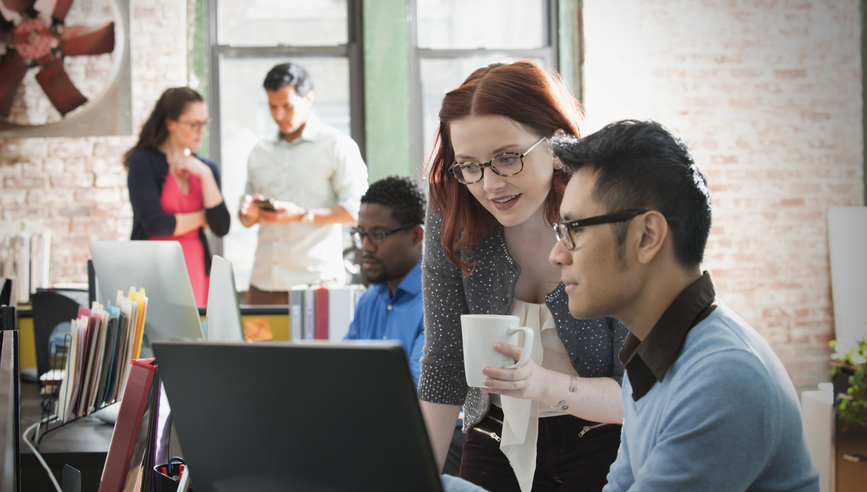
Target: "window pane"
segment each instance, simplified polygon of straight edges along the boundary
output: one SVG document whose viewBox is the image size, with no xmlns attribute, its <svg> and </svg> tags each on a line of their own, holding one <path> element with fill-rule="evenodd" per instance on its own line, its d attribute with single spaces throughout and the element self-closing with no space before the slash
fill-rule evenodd
<svg viewBox="0 0 867 492">
<path fill-rule="evenodd" d="M 546 46 L 545 0 L 417 0 L 418 32 L 418 48 L 446 49 L 511 48 L 532 49 Z"/>
<path fill-rule="evenodd" d="M 445 94 L 456 88 L 475 70 L 494 62 L 503 61 L 515 61 L 521 58 L 514 58 L 504 59 L 501 55 L 492 54 L 484 56 L 441 59 L 420 59 L 420 77 L 422 84 L 423 131 L 425 150 L 424 158 L 429 158 L 434 133 L 439 124 L 438 114 Z M 544 66 L 551 66 L 544 59 L 528 59 Z"/>
<path fill-rule="evenodd" d="M 265 91 L 262 86 L 265 75 L 274 65 L 291 61 L 303 65 L 310 74 L 314 85 L 315 97 L 312 112 L 322 121 L 350 135 L 349 76 L 348 60 L 344 58 L 320 58 L 306 57 L 297 59 L 262 58 L 222 59 L 219 68 L 220 99 L 219 104 L 220 109 L 222 190 L 225 202 L 231 214 L 232 222 L 230 232 L 223 239 L 224 256 L 233 264 L 236 285 L 239 290 L 247 290 L 256 247 L 258 226 L 246 228 L 237 220 L 237 211 L 245 188 L 247 158 L 254 145 L 262 138 L 276 138 L 278 128 L 271 116 Z"/>
<path fill-rule="evenodd" d="M 346 44 L 348 39 L 347 14 L 347 0 L 219 0 L 217 10 L 218 44 L 237 46 L 271 46 L 280 45 L 313 46 L 318 45 L 322 46 Z"/>
</svg>

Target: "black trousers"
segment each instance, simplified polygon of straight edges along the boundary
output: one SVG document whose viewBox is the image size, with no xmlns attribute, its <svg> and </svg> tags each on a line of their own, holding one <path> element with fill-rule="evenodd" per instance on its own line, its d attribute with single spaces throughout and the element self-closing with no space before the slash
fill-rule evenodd
<svg viewBox="0 0 867 492">
<path fill-rule="evenodd" d="M 537 446 L 537 465 L 532 488 L 533 492 L 550 491 L 600 491 L 607 482 L 607 474 L 610 466 L 616 458 L 620 440 L 621 426 L 614 424 L 585 429 L 599 424 L 571 416 L 540 418 Z M 506 456 L 499 449 L 500 442 L 491 435 L 502 436 L 502 409 L 492 405 L 488 415 L 467 434 L 467 441 L 464 446 L 459 476 L 490 491 L 503 492 L 520 492 L 519 484 Z"/>
</svg>

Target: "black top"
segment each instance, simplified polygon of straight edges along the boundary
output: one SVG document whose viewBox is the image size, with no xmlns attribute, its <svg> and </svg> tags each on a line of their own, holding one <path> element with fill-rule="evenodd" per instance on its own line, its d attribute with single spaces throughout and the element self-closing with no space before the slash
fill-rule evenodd
<svg viewBox="0 0 867 492">
<path fill-rule="evenodd" d="M 637 401 L 647 393 L 657 381 L 662 382 L 668 369 L 674 361 L 690 329 L 709 316 L 716 307 L 715 300 L 716 291 L 709 272 L 705 272 L 700 278 L 684 289 L 665 311 L 643 341 L 631 333 L 627 337 L 621 350 L 619 357 L 628 372 L 633 392 L 633 400 Z"/>
<path fill-rule="evenodd" d="M 174 216 L 163 211 L 160 201 L 163 187 L 169 171 L 169 166 L 166 156 L 161 152 L 151 149 L 144 149 L 134 153 L 129 160 L 128 185 L 130 201 L 133 209 L 133 222 L 131 240 L 145 240 L 149 237 L 173 235 L 176 225 L 176 220 Z M 231 218 L 224 201 L 221 201 L 219 205 L 205 209 L 206 220 L 211 231 L 218 236 L 223 237 L 229 230 Z M 209 247 L 203 228 L 199 228 L 199 236 L 204 248 L 206 274 L 210 273 L 211 257 Z M 210 168 L 219 190 L 221 187 L 220 174 L 216 164 L 211 160 L 196 156 Z"/>
</svg>

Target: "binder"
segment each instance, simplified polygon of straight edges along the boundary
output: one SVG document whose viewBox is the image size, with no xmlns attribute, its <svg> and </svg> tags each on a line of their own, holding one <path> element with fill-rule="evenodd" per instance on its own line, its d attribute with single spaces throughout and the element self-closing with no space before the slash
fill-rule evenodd
<svg viewBox="0 0 867 492">
<path fill-rule="evenodd" d="M 303 306 L 304 290 L 300 289 L 293 289 L 289 291 L 289 306 L 290 328 L 290 340 L 296 341 L 304 338 L 303 322 L 304 316 L 303 317 L 304 310 Z"/>
<path fill-rule="evenodd" d="M 304 339 L 310 340 L 315 339 L 315 289 L 309 288 L 304 291 L 303 307 L 304 311 Z"/>
<path fill-rule="evenodd" d="M 359 287 L 352 285 L 347 286 L 339 286 L 329 288 L 328 332 L 328 339 L 332 341 L 339 341 L 343 339 L 348 332 L 349 327 L 354 317 L 354 312 L 356 304 L 355 292 Z"/>
<path fill-rule="evenodd" d="M 124 395 L 113 432 L 98 491 L 103 492 L 112 492 L 131 491 L 139 477 L 152 426 L 153 418 L 152 414 L 158 397 L 158 389 L 155 359 L 137 359 L 131 361 Z"/>
<path fill-rule="evenodd" d="M 322 287 L 315 288 L 315 339 L 320 340 L 329 340 L 329 326 L 328 322 L 329 308 L 329 289 Z"/>
</svg>

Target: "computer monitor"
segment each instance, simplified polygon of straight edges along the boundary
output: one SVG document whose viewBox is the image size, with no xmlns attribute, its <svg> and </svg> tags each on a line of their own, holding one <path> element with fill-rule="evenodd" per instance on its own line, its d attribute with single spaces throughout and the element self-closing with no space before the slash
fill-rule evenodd
<svg viewBox="0 0 867 492">
<path fill-rule="evenodd" d="M 0 490 L 14 492 L 20 490 L 21 469 L 19 440 L 20 434 L 20 396 L 18 330 L 4 327 L 0 331 L 0 410 L 0 455 Z M 3 318 L 8 319 L 6 311 L 15 309 L 11 307 L 3 307 Z"/>
<path fill-rule="evenodd" d="M 392 341 L 326 342 L 322 341 L 253 343 L 201 340 L 162 340 L 154 343 L 157 366 L 172 409 L 173 422 L 195 491 L 268 491 L 301 490 L 312 492 L 352 490 L 439 492 L 443 491 L 402 344 Z"/>
<path fill-rule="evenodd" d="M 219 256 L 214 255 L 212 260 L 208 298 L 207 302 L 205 331 L 207 340 L 233 340 L 244 341 L 244 334 L 237 292 L 235 287 L 233 271 L 231 262 Z"/>
<path fill-rule="evenodd" d="M 128 294 L 130 287 L 144 288 L 148 301 L 143 340 L 140 358 L 153 357 L 151 346 L 153 341 L 163 338 L 203 338 L 201 320 L 193 293 L 180 243 L 173 241 L 142 241 L 91 241 L 89 245 L 96 277 L 96 300 L 105 305 L 109 300 L 114 306 L 118 290 Z"/>
</svg>

